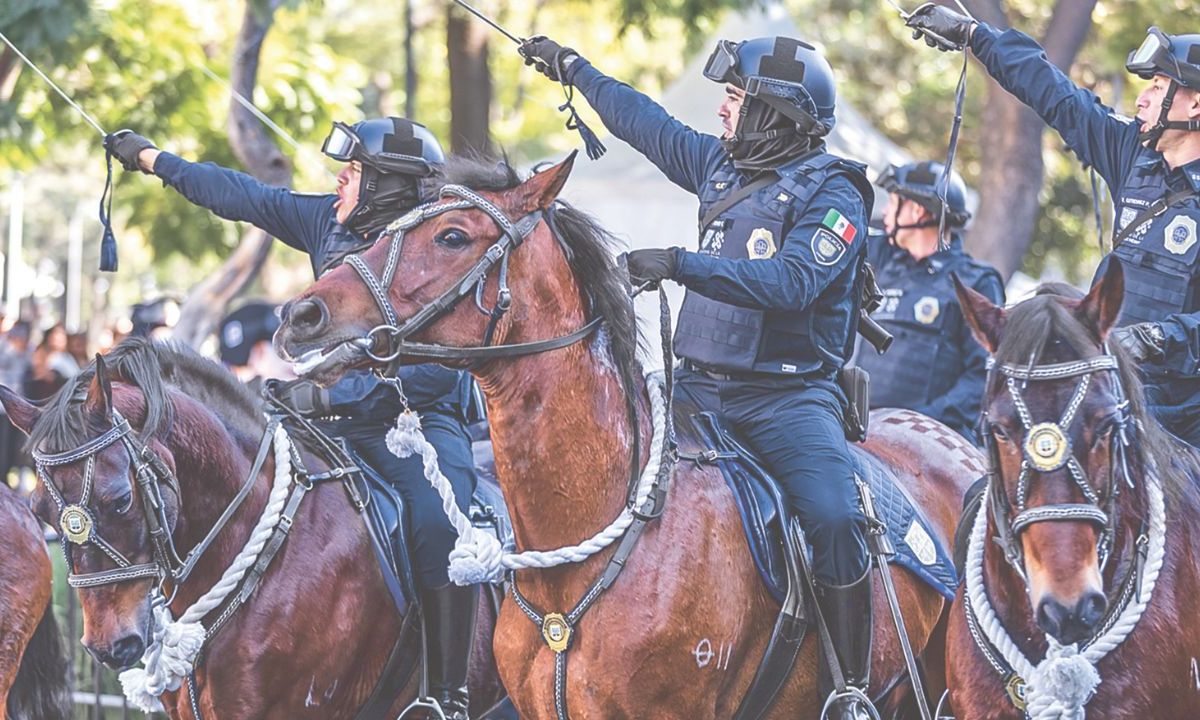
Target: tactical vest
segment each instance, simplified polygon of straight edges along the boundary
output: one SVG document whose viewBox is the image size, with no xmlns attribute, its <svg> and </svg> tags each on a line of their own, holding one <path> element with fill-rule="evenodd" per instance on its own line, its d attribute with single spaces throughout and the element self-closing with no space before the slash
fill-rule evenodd
<svg viewBox="0 0 1200 720">
<path fill-rule="evenodd" d="M 675 354 L 705 367 L 733 373 L 750 372 L 790 375 L 833 372 L 845 364 L 851 350 L 859 299 L 856 287 L 847 287 L 844 300 L 837 303 L 822 295 L 809 307 L 785 311 L 767 311 L 741 307 L 708 298 L 690 290 L 685 293 L 673 345 Z M 874 194 L 861 165 L 818 150 L 779 179 L 725 210 L 702 231 L 698 252 L 728 259 L 768 258 L 778 251 L 794 225 L 830 178 L 840 173 L 850 177 L 869 208 Z M 699 190 L 699 218 L 703 218 L 710 208 L 737 188 L 739 173 L 727 162 Z M 851 249 L 864 257 L 865 242 Z"/>
<path fill-rule="evenodd" d="M 1125 296 L 1118 325 L 1161 320 L 1172 313 L 1190 313 L 1200 310 L 1200 264 L 1196 261 L 1200 249 L 1200 194 L 1177 203 L 1144 223 L 1112 251 L 1122 262 L 1125 280 Z M 1114 235 L 1122 230 L 1155 201 L 1165 198 L 1172 193 L 1166 182 L 1165 167 L 1162 163 L 1148 164 L 1144 160 L 1134 164 L 1121 188 L 1117 203 Z M 1105 266 L 1101 264 L 1096 279 L 1100 277 Z"/>
<path fill-rule="evenodd" d="M 958 248 L 918 263 L 905 254 L 875 267 L 878 283 L 884 295 L 881 305 L 872 317 L 894 335 L 893 344 L 884 357 L 865 346 L 860 352 L 856 363 L 870 374 L 872 407 L 922 408 L 955 386 L 964 372 L 966 359 L 961 350 L 963 336 L 969 333 L 955 294 L 950 274 L 955 272 L 966 286 L 972 287 L 986 274 L 995 270 L 974 261 Z"/>
</svg>

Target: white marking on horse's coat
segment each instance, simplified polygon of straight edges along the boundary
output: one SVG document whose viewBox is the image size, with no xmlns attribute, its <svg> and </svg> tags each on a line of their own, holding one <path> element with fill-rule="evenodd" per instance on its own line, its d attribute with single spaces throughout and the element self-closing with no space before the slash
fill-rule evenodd
<svg viewBox="0 0 1200 720">
<path fill-rule="evenodd" d="M 1196 658 L 1192 657 L 1190 665 L 1190 672 L 1194 687 L 1198 691 L 1200 691 L 1200 667 Z"/>
<path fill-rule="evenodd" d="M 699 642 L 693 652 L 696 658 L 698 668 L 704 668 L 712 661 L 714 654 L 711 647 L 711 643 L 709 639 L 703 637 Z"/>
</svg>

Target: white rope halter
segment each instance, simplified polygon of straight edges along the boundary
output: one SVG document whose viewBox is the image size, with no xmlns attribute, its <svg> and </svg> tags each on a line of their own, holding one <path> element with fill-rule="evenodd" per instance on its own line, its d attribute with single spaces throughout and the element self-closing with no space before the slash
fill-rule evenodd
<svg viewBox="0 0 1200 720">
<path fill-rule="evenodd" d="M 215 585 L 174 621 L 166 602 L 153 604 L 152 640 L 141 660 L 144 667 L 126 670 L 119 675 L 125 696 L 130 704 L 148 713 L 164 711 L 160 698 L 162 692 L 179 690 L 183 679 L 193 672 L 196 659 L 209 636 L 201 620 L 221 605 L 239 585 L 247 572 L 255 563 L 280 519 L 292 484 L 291 443 L 286 430 L 276 424 L 273 444 L 275 467 L 274 483 L 266 506 L 246 544 Z"/>
<path fill-rule="evenodd" d="M 436 450 L 424 437 L 417 414 L 410 411 L 402 413 L 397 420 L 397 426 L 387 434 L 387 444 L 392 453 L 403 459 L 417 453 L 423 460 L 425 476 L 441 497 L 445 513 L 458 534 L 455 546 L 450 554 L 449 578 L 458 585 L 500 582 L 506 570 L 553 567 L 568 563 L 581 562 L 619 539 L 634 521 L 632 509 L 641 507 L 655 487 L 661 462 L 666 423 L 666 403 L 662 373 L 651 373 L 645 377 L 651 404 L 653 432 L 648 461 L 639 479 L 633 502 L 622 509 L 616 519 L 605 528 L 579 544 L 551 550 L 531 550 L 518 553 L 506 551 L 492 533 L 475 527 L 457 505 L 451 484 L 438 467 Z"/>
<path fill-rule="evenodd" d="M 983 578 L 983 558 L 987 537 L 988 502 L 981 503 L 975 518 L 969 545 L 966 568 L 966 598 L 987 640 L 1025 683 L 1026 714 L 1034 720 L 1084 720 L 1086 703 L 1092 698 L 1101 679 L 1095 666 L 1111 651 L 1123 642 L 1139 621 L 1150 601 L 1165 555 L 1165 506 L 1161 484 L 1153 472 L 1146 480 L 1150 508 L 1148 553 L 1145 568 L 1133 597 L 1110 627 L 1081 651 L 1077 645 L 1061 646 L 1050 636 L 1047 656 L 1035 666 L 1027 659 L 1009 636 L 989 601 Z"/>
</svg>

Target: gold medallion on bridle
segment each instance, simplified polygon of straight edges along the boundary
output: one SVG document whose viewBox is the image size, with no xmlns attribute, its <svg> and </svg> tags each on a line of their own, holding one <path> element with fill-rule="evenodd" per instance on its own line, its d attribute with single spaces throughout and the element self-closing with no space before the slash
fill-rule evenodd
<svg viewBox="0 0 1200 720">
<path fill-rule="evenodd" d="M 1035 424 L 1029 431 L 1025 445 L 1026 455 L 1036 470 L 1043 472 L 1049 472 L 1060 468 L 1064 464 L 1069 447 L 1069 443 L 1061 428 L 1055 423 L 1048 423 Z"/>
<path fill-rule="evenodd" d="M 63 509 L 60 518 L 60 526 L 65 537 L 72 543 L 81 544 L 85 543 L 90 539 L 93 525 L 92 517 L 84 508 L 77 505 L 72 505 Z"/>
<path fill-rule="evenodd" d="M 1024 680 L 1020 676 L 1013 674 L 1005 684 L 1006 692 L 1010 700 L 1016 709 L 1023 712 L 1027 706 L 1025 695 L 1026 688 Z"/>
<path fill-rule="evenodd" d="M 570 641 L 572 631 L 564 616 L 558 613 L 549 613 L 544 617 L 542 631 L 543 636 L 548 646 L 556 653 L 562 653 L 566 651 Z"/>
</svg>

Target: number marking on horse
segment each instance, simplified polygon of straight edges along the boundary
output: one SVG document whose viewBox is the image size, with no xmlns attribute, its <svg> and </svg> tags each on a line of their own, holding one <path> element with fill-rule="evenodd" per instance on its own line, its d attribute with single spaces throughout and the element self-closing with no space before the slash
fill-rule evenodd
<svg viewBox="0 0 1200 720">
<path fill-rule="evenodd" d="M 1190 669 L 1191 678 L 1194 686 L 1197 691 L 1200 691 L 1200 667 L 1196 658 L 1194 656 L 1191 660 Z"/>
<path fill-rule="evenodd" d="M 711 641 L 707 638 L 702 638 L 698 643 L 693 651 L 698 668 L 704 668 L 716 659 L 715 668 L 721 670 L 727 670 L 732 653 L 733 645 L 721 641 L 714 653 Z"/>
</svg>

